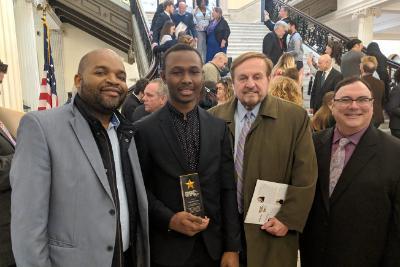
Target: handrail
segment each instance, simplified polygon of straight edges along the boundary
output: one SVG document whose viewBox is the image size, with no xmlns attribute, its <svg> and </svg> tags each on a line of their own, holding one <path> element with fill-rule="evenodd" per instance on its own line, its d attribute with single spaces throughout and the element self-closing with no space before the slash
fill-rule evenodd
<svg viewBox="0 0 400 267">
<path fill-rule="evenodd" d="M 133 43 L 135 47 L 136 54 L 140 53 L 141 50 L 140 45 L 143 45 L 144 50 L 143 52 L 147 55 L 145 60 L 139 59 L 138 65 L 139 71 L 142 77 L 151 80 L 158 76 L 159 56 L 153 52 L 151 45 L 151 41 L 150 34 L 146 20 L 141 6 L 138 0 L 131 0 L 130 2 L 131 12 L 133 16 L 133 23 L 134 29 L 137 29 L 139 31 L 131 38 L 134 38 Z"/>
<path fill-rule="evenodd" d="M 279 10 L 282 6 L 286 7 L 289 11 L 291 19 L 295 20 L 298 24 L 298 31 L 302 37 L 304 43 L 317 53 L 321 54 L 324 52 L 324 48 L 328 40 L 331 39 L 335 40 L 341 43 L 343 48 L 343 52 L 345 52 L 346 43 L 352 39 L 338 32 L 319 22 L 315 19 L 307 14 L 287 4 L 280 0 L 274 0 L 274 9 L 271 15 L 271 19 L 275 21 L 278 19 Z M 389 75 L 391 76 L 393 70 L 400 68 L 400 64 L 388 59 L 387 58 L 387 63 L 389 70 Z M 362 52 L 366 53 L 366 49 Z"/>
</svg>

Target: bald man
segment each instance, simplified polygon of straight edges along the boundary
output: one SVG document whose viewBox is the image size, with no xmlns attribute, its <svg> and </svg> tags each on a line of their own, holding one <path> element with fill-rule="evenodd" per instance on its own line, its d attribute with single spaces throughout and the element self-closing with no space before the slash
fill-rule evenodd
<svg viewBox="0 0 400 267">
<path fill-rule="evenodd" d="M 126 74 L 123 63 L 116 53 L 107 49 L 99 49 L 86 54 L 80 61 L 78 72 L 74 78 L 77 94 L 71 103 L 49 111 L 28 113 L 22 119 L 19 127 L 18 142 L 11 169 L 10 179 L 12 188 L 11 223 L 12 246 L 17 266 L 61 266 L 65 267 L 84 266 L 109 267 L 134 266 L 149 266 L 148 219 L 148 205 L 134 141 L 132 127 L 117 110 L 122 103 L 127 93 Z"/>
<path fill-rule="evenodd" d="M 321 107 L 323 97 L 326 93 L 330 91 L 334 91 L 337 83 L 343 79 L 343 77 L 341 73 L 332 67 L 332 59 L 329 55 L 325 54 L 318 59 L 318 70 L 316 74 L 311 93 L 310 106 L 314 113 Z"/>
<path fill-rule="evenodd" d="M 211 81 L 215 83 L 217 83 L 221 78 L 221 71 L 227 66 L 228 62 L 228 58 L 226 54 L 222 52 L 219 52 L 214 56 L 212 60 L 207 63 L 203 65 L 204 79 L 205 82 L 209 82 Z"/>
</svg>

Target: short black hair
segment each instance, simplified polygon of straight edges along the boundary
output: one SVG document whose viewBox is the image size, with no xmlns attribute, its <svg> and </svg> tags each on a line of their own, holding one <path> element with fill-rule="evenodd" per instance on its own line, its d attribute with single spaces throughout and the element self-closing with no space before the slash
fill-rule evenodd
<svg viewBox="0 0 400 267">
<path fill-rule="evenodd" d="M 298 23 L 294 20 L 290 19 L 288 22 L 288 24 L 293 25 L 297 31 L 298 27 Z"/>
<path fill-rule="evenodd" d="M 196 3 L 198 7 L 200 7 L 202 3 L 202 0 L 196 0 Z M 207 0 L 205 0 L 205 6 L 208 6 L 209 5 L 209 1 Z"/>
<path fill-rule="evenodd" d="M 163 5 L 164 10 L 169 6 L 174 5 L 173 2 L 174 1 L 168 0 L 164 2 Z"/>
<path fill-rule="evenodd" d="M 356 76 L 353 76 L 346 78 L 342 80 L 338 83 L 337 84 L 334 90 L 335 95 L 336 94 L 340 88 L 354 83 L 359 82 L 363 83 L 368 89 L 371 93 L 371 95 L 373 94 L 372 90 L 369 84 L 364 80 Z"/>
<path fill-rule="evenodd" d="M 351 50 L 355 45 L 360 44 L 363 42 L 359 39 L 354 39 L 350 40 L 348 43 L 347 41 L 346 48 L 349 50 Z"/>
<path fill-rule="evenodd" d="M 0 72 L 4 72 L 2 73 L 6 74 L 8 69 L 8 65 L 4 63 L 0 60 Z"/>
<path fill-rule="evenodd" d="M 133 87 L 133 91 L 135 95 L 137 95 L 144 92 L 146 86 L 148 85 L 149 81 L 148 79 L 144 78 L 142 78 L 137 81 Z"/>
<path fill-rule="evenodd" d="M 170 48 L 164 53 L 163 58 L 162 70 L 165 70 L 166 66 L 166 60 L 169 54 L 174 52 L 185 51 L 190 51 L 196 53 L 200 60 L 202 66 L 203 64 L 202 58 L 198 50 L 186 44 L 178 43 Z"/>
</svg>

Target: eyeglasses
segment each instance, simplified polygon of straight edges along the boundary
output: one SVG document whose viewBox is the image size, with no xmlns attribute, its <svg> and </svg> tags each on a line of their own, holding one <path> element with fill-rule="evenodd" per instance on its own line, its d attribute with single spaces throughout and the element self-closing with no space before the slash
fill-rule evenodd
<svg viewBox="0 0 400 267">
<path fill-rule="evenodd" d="M 345 107 L 349 106 L 354 102 L 356 102 L 358 106 L 363 107 L 368 106 L 374 99 L 375 98 L 363 97 L 359 97 L 355 99 L 353 99 L 349 97 L 342 97 L 344 98 L 334 99 L 334 100 L 337 104 L 343 107 Z"/>
</svg>

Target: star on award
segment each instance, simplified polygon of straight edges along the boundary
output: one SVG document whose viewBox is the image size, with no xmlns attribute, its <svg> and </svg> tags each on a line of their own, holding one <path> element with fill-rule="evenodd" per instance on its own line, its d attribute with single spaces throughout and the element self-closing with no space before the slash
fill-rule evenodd
<svg viewBox="0 0 400 267">
<path fill-rule="evenodd" d="M 189 190 L 190 189 L 194 189 L 195 182 L 189 179 L 185 184 L 187 185 L 187 189 Z"/>
</svg>

